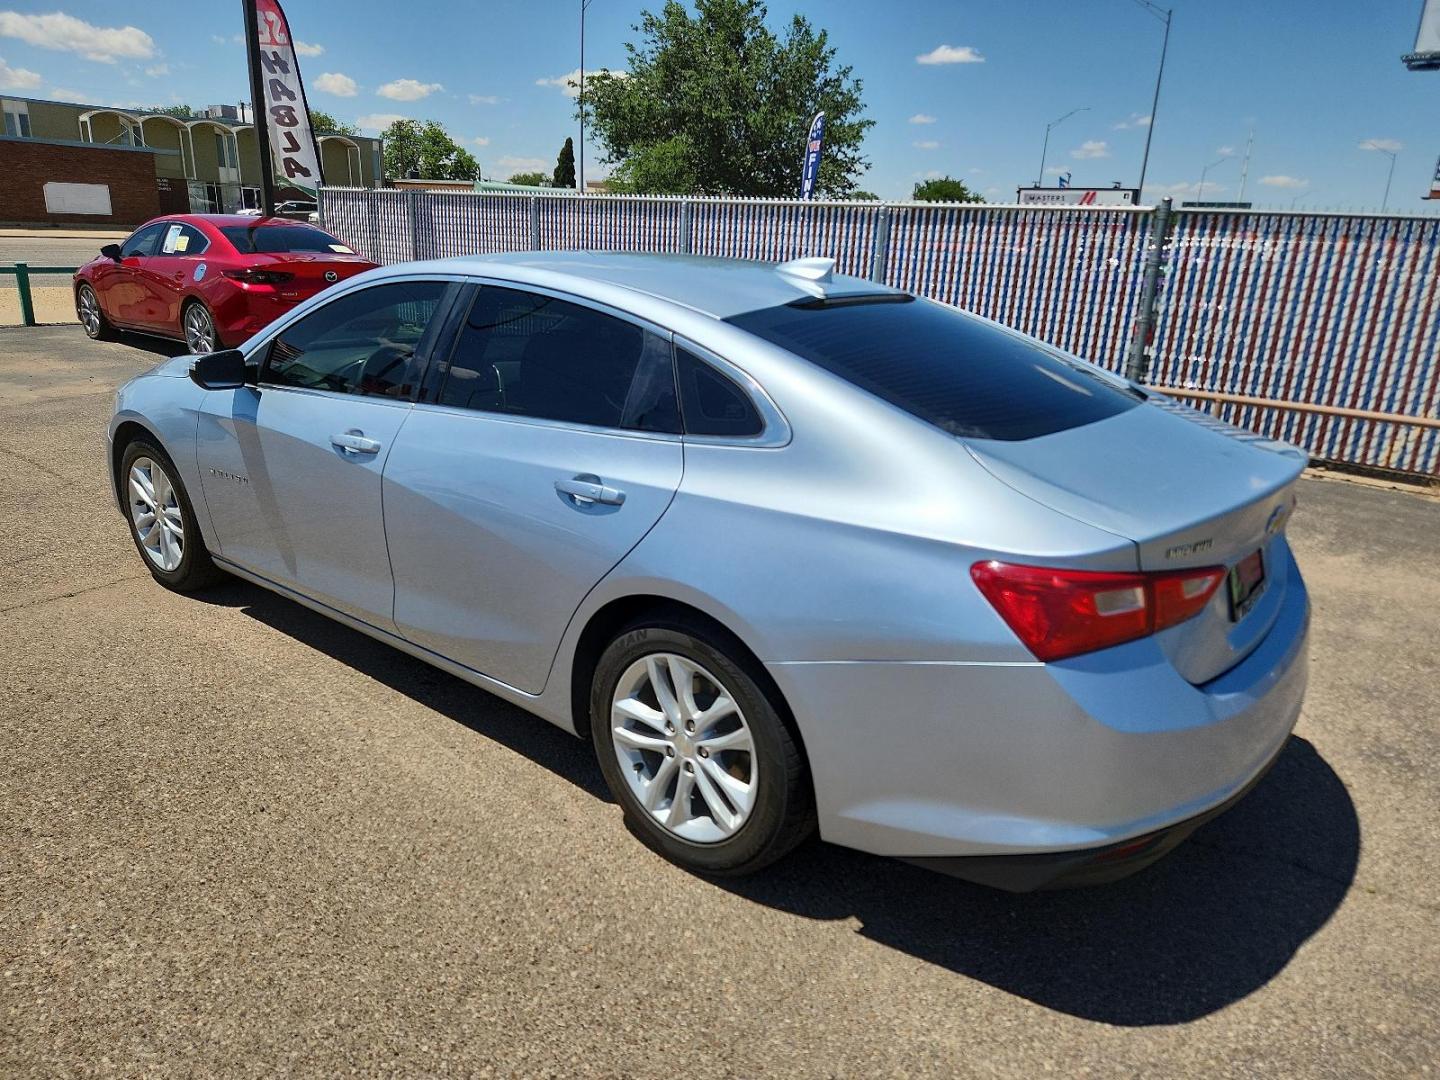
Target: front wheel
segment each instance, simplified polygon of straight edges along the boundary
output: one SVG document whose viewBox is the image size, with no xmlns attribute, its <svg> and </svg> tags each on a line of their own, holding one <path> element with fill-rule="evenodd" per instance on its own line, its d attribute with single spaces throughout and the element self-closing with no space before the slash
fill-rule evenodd
<svg viewBox="0 0 1440 1080">
<path fill-rule="evenodd" d="M 178 592 L 190 592 L 210 585 L 226 576 L 214 564 L 200 534 L 193 507 L 173 463 L 163 450 L 142 438 L 131 442 L 122 454 L 120 477 L 133 541 L 151 573 L 160 584 Z"/>
<path fill-rule="evenodd" d="M 105 316 L 100 306 L 97 295 L 89 284 L 82 284 L 76 292 L 76 305 L 77 315 L 87 336 L 94 340 L 111 340 L 116 336 L 113 328 Z"/>
<path fill-rule="evenodd" d="M 680 620 L 639 622 L 626 629 L 603 651 L 591 687 L 591 731 L 601 768 L 632 829 L 649 846 L 680 865 L 711 875 L 737 876 L 757 871 L 785 854 L 807 837 L 814 827 L 813 799 L 802 753 L 752 663 L 733 642 L 698 622 Z"/>
</svg>

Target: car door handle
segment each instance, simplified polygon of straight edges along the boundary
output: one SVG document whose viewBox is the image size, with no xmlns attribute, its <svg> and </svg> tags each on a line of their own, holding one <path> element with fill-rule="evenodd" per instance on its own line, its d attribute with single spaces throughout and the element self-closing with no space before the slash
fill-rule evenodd
<svg viewBox="0 0 1440 1080">
<path fill-rule="evenodd" d="M 377 454 L 382 445 L 379 441 L 363 437 L 363 433 L 357 430 L 352 430 L 342 434 L 332 434 L 329 439 L 333 445 L 349 453 L 360 454 Z"/>
<path fill-rule="evenodd" d="M 578 507 L 599 504 L 620 506 L 625 502 L 625 492 L 603 484 L 598 476 L 591 474 L 581 474 L 569 479 L 561 479 L 554 482 L 555 490 Z"/>
</svg>

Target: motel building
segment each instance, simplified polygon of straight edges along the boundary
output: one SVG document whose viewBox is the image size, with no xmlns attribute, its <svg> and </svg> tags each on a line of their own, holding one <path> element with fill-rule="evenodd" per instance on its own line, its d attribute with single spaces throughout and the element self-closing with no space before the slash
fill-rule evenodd
<svg viewBox="0 0 1440 1080">
<path fill-rule="evenodd" d="M 23 224 L 85 224 L 130 227 L 161 213 L 231 213 L 260 206 L 259 155 L 253 123 L 234 105 L 213 106 L 188 119 L 151 111 L 18 97 L 0 96 L 4 127 L 0 137 L 0 186 L 7 194 L 0 202 L 0 222 Z M 380 139 L 316 132 L 325 182 L 330 186 L 379 187 L 382 143 Z M 301 191 L 280 187 L 278 199 L 305 197 Z"/>
</svg>

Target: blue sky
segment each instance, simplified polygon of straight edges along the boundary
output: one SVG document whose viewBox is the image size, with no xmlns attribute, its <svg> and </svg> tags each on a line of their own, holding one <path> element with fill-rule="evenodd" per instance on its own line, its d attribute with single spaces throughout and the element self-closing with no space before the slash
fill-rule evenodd
<svg viewBox="0 0 1440 1080">
<path fill-rule="evenodd" d="M 1052 132 L 1047 168 L 1072 172 L 1074 184 L 1134 184 L 1138 174 L 1163 26 L 1134 0 L 890 0 L 771 0 L 772 26 L 799 12 L 830 32 L 832 42 L 865 83 L 866 115 L 876 121 L 865 146 L 873 168 L 861 184 L 888 199 L 907 195 L 915 179 L 944 172 L 964 179 L 995 202 L 1036 177 L 1046 122 L 1084 106 Z M 1236 198 L 1248 131 L 1255 131 L 1246 197 L 1264 206 L 1379 207 L 1390 159 L 1374 145 L 1399 150 L 1389 208 L 1421 212 L 1437 204 L 1421 202 L 1440 151 L 1440 72 L 1410 73 L 1397 58 L 1412 46 L 1421 0 L 1159 0 L 1176 8 L 1147 186 L 1151 194 L 1191 195 L 1207 163 L 1206 198 Z M 309 47 L 301 60 L 312 105 L 373 129 L 395 116 L 438 119 L 478 157 L 487 176 L 552 166 L 561 141 L 577 131 L 563 79 L 578 69 L 578 0 L 411 0 L 288 0 L 285 6 L 295 35 Z M 213 104 L 246 96 L 238 5 L 231 0 L 117 5 L 86 0 L 0 1 L 0 92 L 118 104 Z M 587 17 L 586 68 L 623 67 L 624 43 L 646 2 L 593 0 Z M 595 175 L 600 148 L 586 153 Z"/>
</svg>

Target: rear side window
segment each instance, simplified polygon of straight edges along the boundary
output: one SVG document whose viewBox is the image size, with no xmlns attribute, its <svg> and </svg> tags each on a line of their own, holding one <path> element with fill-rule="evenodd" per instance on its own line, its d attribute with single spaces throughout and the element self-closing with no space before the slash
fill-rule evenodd
<svg viewBox="0 0 1440 1080">
<path fill-rule="evenodd" d="M 759 435 L 763 429 L 763 423 L 749 396 L 729 378 L 683 348 L 676 346 L 676 362 L 686 435 L 697 435 L 739 437 Z"/>
<path fill-rule="evenodd" d="M 303 224 L 285 225 L 265 224 L 250 226 L 223 226 L 221 232 L 240 254 L 310 252 L 353 254 L 353 250 L 331 235 L 317 228 Z"/>
<path fill-rule="evenodd" d="M 945 306 L 908 297 L 893 303 L 812 302 L 768 308 L 731 317 L 727 321 L 791 352 L 953 435 L 978 439 L 1023 440 L 1082 426 L 1124 412 L 1140 402 L 1083 368 L 1061 360 L 1042 347 Z"/>
<path fill-rule="evenodd" d="M 537 293 L 485 285 L 478 290 L 453 352 L 437 403 L 462 408 L 595 426 L 675 433 L 679 431 L 679 416 L 669 342 L 637 325 L 589 308 Z"/>
<path fill-rule="evenodd" d="M 203 253 L 209 246 L 209 239 L 193 226 L 183 223 L 172 223 L 166 227 L 161 241 L 159 254 L 167 256 L 191 256 Z"/>
</svg>

